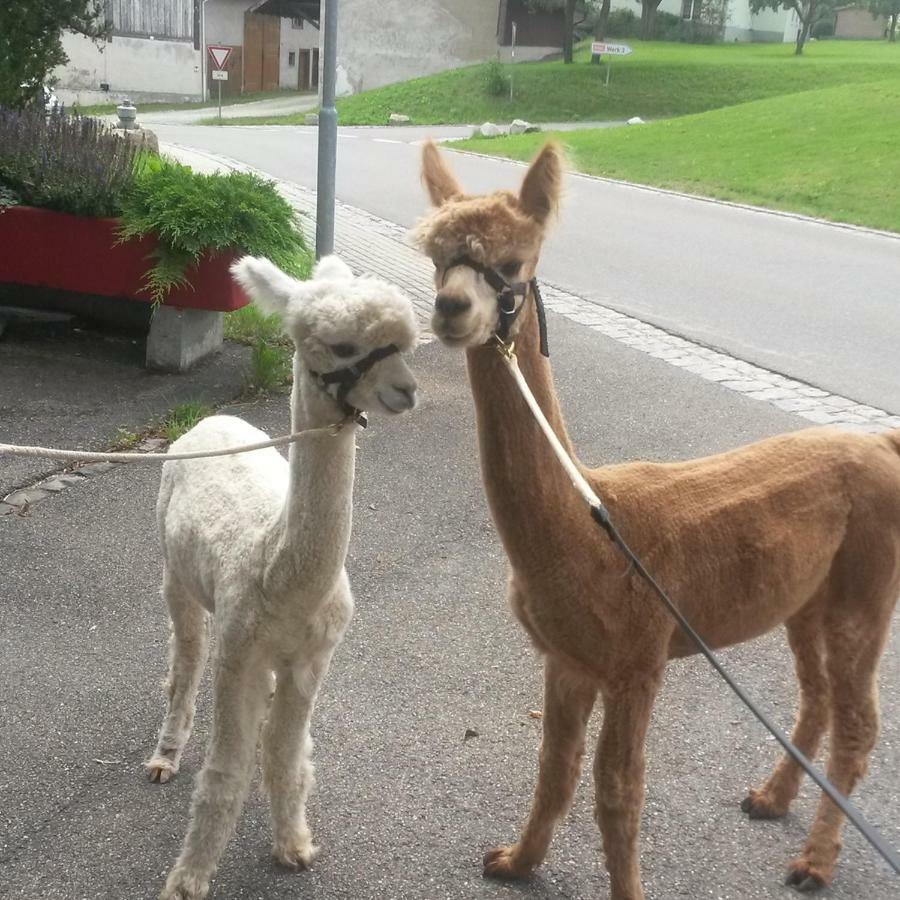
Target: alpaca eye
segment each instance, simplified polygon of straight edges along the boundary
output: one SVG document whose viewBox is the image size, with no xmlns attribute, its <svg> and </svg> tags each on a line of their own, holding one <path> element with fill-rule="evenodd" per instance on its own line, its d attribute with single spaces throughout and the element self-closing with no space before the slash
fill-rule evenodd
<svg viewBox="0 0 900 900">
<path fill-rule="evenodd" d="M 500 269 L 501 274 L 508 278 L 513 277 L 519 272 L 522 264 L 518 261 L 512 261 L 501 264 Z"/>
<path fill-rule="evenodd" d="M 340 358 L 347 358 L 356 355 L 358 349 L 351 343 L 338 343 L 330 346 L 330 348 L 334 355 Z"/>
</svg>

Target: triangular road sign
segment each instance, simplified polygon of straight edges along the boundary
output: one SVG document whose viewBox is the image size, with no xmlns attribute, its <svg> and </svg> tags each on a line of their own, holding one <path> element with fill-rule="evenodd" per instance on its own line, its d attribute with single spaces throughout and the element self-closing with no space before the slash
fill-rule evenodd
<svg viewBox="0 0 900 900">
<path fill-rule="evenodd" d="M 227 46 L 209 45 L 207 49 L 216 69 L 224 69 L 232 48 Z"/>
</svg>

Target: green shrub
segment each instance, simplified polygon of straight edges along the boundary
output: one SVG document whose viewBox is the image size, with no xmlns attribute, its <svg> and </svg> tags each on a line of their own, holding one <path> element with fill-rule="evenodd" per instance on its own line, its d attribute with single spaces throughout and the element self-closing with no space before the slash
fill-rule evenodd
<svg viewBox="0 0 900 900">
<path fill-rule="evenodd" d="M 80 215 L 102 217 L 118 215 L 123 194 L 133 181 L 136 156 L 135 148 L 97 120 L 59 115 L 45 116 L 43 109 L 20 111 L 0 109 L 0 185 L 15 194 L 23 204 Z"/>
<path fill-rule="evenodd" d="M 483 64 L 482 82 L 485 92 L 490 96 L 502 96 L 509 93 L 509 81 L 507 77 L 504 73 L 503 67 L 499 61 L 495 59 Z"/>
<path fill-rule="evenodd" d="M 147 274 L 147 285 L 155 303 L 163 302 L 169 290 L 186 282 L 186 269 L 206 254 L 230 250 L 266 257 L 292 276 L 303 278 L 308 277 L 311 260 L 294 211 L 288 202 L 279 195 L 273 183 L 248 173 L 199 174 L 182 165 L 154 158 L 146 164 L 123 199 L 120 240 L 152 235 L 157 239 L 156 262 Z"/>
<path fill-rule="evenodd" d="M 606 30 L 606 36 L 623 38 L 628 37 L 638 37 L 640 29 L 640 21 L 634 11 L 626 8 L 627 9 L 616 9 L 610 12 Z"/>
</svg>

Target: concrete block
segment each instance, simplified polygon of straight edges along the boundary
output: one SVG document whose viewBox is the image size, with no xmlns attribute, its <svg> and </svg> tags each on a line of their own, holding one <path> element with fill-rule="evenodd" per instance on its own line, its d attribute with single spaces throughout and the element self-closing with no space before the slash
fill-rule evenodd
<svg viewBox="0 0 900 900">
<path fill-rule="evenodd" d="M 224 330 L 223 314 L 219 312 L 193 309 L 183 309 L 161 305 L 152 318 L 146 346 L 146 363 L 149 368 L 178 372 L 183 372 L 207 356 L 218 351 L 223 344 Z"/>
</svg>

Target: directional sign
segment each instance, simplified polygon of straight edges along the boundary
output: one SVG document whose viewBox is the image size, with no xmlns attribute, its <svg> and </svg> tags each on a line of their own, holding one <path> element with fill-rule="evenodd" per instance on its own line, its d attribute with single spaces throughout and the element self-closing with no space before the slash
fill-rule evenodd
<svg viewBox="0 0 900 900">
<path fill-rule="evenodd" d="M 215 69 L 224 69 L 227 61 L 231 53 L 232 48 L 228 46 L 208 45 L 207 50 L 213 62 Z"/>
<path fill-rule="evenodd" d="M 600 55 L 604 54 L 611 55 L 628 55 L 633 52 L 632 48 L 626 44 L 618 44 L 602 42 L 593 42 L 591 46 L 591 51 L 592 55 Z"/>
<path fill-rule="evenodd" d="M 212 80 L 217 81 L 228 81 L 228 71 L 218 69 L 214 69 L 210 71 Z"/>
</svg>

